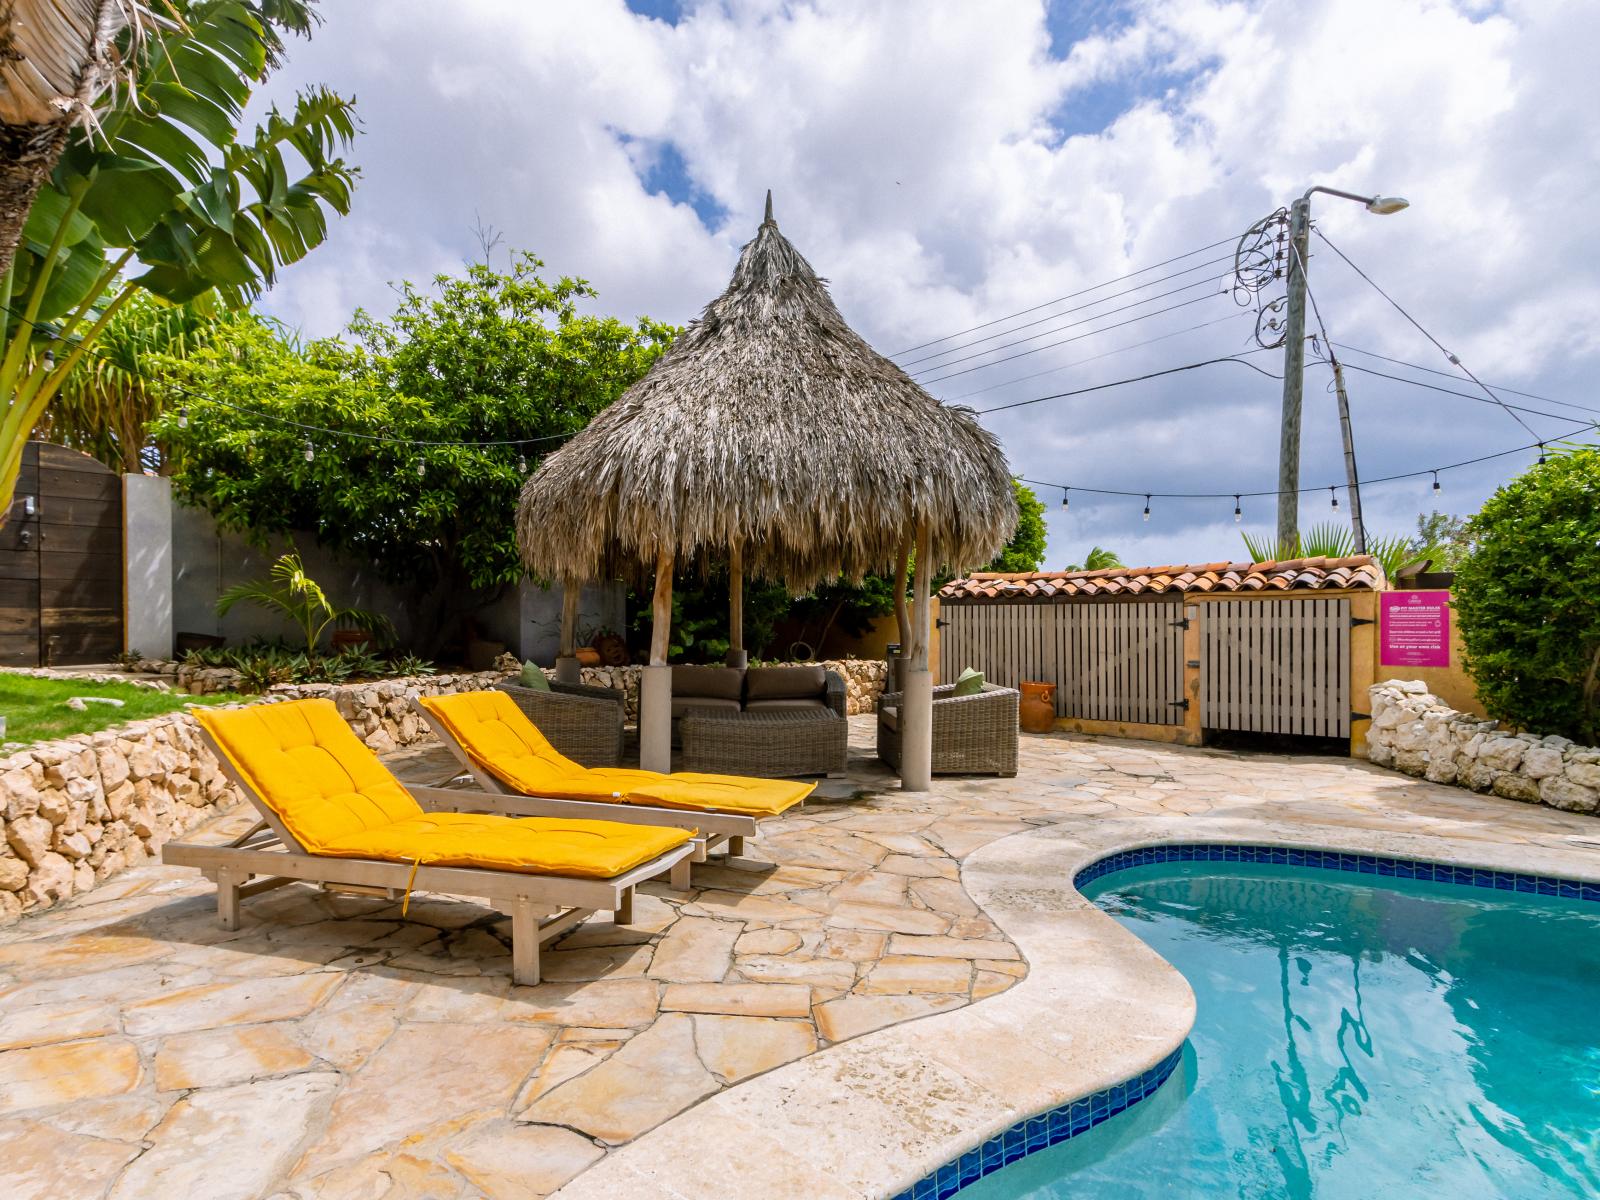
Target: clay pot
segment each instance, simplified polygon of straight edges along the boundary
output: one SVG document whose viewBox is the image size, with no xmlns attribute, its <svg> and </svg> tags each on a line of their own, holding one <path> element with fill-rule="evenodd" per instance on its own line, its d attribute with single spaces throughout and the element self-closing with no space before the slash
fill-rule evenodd
<svg viewBox="0 0 1600 1200">
<path fill-rule="evenodd" d="M 1046 733 L 1053 731 L 1055 719 L 1053 697 L 1057 686 L 1053 683 L 1038 681 L 1022 681 L 1020 685 L 1021 697 L 1019 709 L 1019 723 L 1022 730 L 1033 733 Z"/>
<path fill-rule="evenodd" d="M 579 647 L 573 652 L 581 667 L 596 667 L 601 665 L 602 661 L 600 652 L 592 647 Z"/>
</svg>

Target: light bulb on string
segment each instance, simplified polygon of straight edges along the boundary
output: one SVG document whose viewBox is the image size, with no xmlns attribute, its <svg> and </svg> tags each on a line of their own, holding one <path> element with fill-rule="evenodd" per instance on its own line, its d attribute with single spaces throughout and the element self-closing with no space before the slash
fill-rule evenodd
<svg viewBox="0 0 1600 1200">
<path fill-rule="evenodd" d="M 1338 499 L 1335 488 L 1329 487 L 1330 499 L 1332 511 L 1338 511 L 1339 505 Z"/>
<path fill-rule="evenodd" d="M 188 408 L 185 406 L 180 409 L 178 421 L 178 425 L 180 429 L 187 429 L 189 422 Z"/>
<path fill-rule="evenodd" d="M 1440 494 L 1441 490 L 1441 486 L 1438 477 L 1438 470 L 1432 472 L 1433 477 L 1432 486 L 1432 491 L 1436 496 Z"/>
<path fill-rule="evenodd" d="M 1240 496 L 1235 494 L 1235 506 L 1233 514 L 1235 522 L 1238 523 L 1242 521 L 1242 509 Z"/>
<path fill-rule="evenodd" d="M 1539 445 L 1539 450 L 1538 465 L 1545 465 L 1547 460 L 1545 445 L 1541 442 Z"/>
<path fill-rule="evenodd" d="M 419 479 L 423 478 L 425 476 L 426 468 L 425 460 L 419 459 L 416 466 L 416 474 Z"/>
<path fill-rule="evenodd" d="M 1143 520 L 1148 522 L 1150 518 L 1150 503 L 1151 497 L 1148 493 L 1145 497 L 1145 505 L 1143 511 Z"/>
<path fill-rule="evenodd" d="M 523 448 L 519 446 L 519 451 L 517 461 L 517 470 L 520 475 L 526 476 L 528 472 L 528 467 L 525 452 Z"/>
<path fill-rule="evenodd" d="M 50 372 L 54 369 L 56 360 L 52 349 L 46 348 L 43 353 L 42 358 L 43 365 L 46 372 Z"/>
<path fill-rule="evenodd" d="M 304 460 L 308 463 L 313 462 L 315 457 L 315 449 L 313 443 L 310 438 L 306 438 L 303 447 L 303 454 Z"/>
<path fill-rule="evenodd" d="M 1068 511 L 1069 507 L 1069 489 L 1063 487 L 1063 493 L 1061 505 L 1062 512 Z"/>
</svg>

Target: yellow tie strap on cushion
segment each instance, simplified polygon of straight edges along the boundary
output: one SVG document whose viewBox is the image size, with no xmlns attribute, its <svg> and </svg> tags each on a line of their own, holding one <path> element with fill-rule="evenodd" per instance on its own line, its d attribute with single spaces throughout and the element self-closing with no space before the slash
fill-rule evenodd
<svg viewBox="0 0 1600 1200">
<path fill-rule="evenodd" d="M 417 863 L 424 861 L 431 867 L 475 868 L 602 879 L 614 878 L 686 842 L 695 835 L 692 830 L 562 818 L 513 818 L 495 815 L 437 812 L 346 836 L 326 846 L 322 853 L 335 857 L 366 858 L 413 864 L 413 880 Z"/>
<path fill-rule="evenodd" d="M 406 884 L 402 902 L 401 917 L 405 918 L 408 912 L 409 901 L 413 888 L 416 874 L 421 861 L 420 854 L 413 862 Z"/>
</svg>

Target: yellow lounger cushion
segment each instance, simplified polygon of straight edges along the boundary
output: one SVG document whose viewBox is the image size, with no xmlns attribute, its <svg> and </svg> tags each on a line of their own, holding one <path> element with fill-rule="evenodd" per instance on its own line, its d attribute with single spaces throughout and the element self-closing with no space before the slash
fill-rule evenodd
<svg viewBox="0 0 1600 1200">
<path fill-rule="evenodd" d="M 248 784 L 308 853 L 323 853 L 332 842 L 376 828 L 423 816 L 423 810 L 351 729 L 332 702 L 321 698 L 271 705 L 258 705 L 226 711 L 192 710 Z"/>
<path fill-rule="evenodd" d="M 779 814 L 805 799 L 816 785 L 802 782 L 726 775 L 686 773 L 667 774 L 623 768 L 586 768 L 557 752 L 506 692 L 493 690 L 421 698 L 420 704 L 442 724 L 475 765 L 521 794 L 567 799 L 625 803 L 697 811 L 719 811 L 759 817 Z"/>
<path fill-rule="evenodd" d="M 605 879 L 615 877 L 688 841 L 692 831 L 612 822 L 550 818 L 521 818 L 465 813 L 432 813 L 335 839 L 320 852 L 329 856 L 365 858 L 439 866 L 488 869 Z"/>
</svg>

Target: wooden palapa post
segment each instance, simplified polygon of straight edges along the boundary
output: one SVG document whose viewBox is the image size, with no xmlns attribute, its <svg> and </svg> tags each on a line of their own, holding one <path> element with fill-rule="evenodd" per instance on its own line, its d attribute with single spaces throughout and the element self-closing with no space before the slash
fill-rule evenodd
<svg viewBox="0 0 1600 1200">
<path fill-rule="evenodd" d="M 674 557 L 670 550 L 658 550 L 652 605 L 652 632 L 649 664 L 642 670 L 639 719 L 640 741 L 640 768 L 667 773 L 671 768 L 671 669 L 667 662 L 670 635 Z"/>
<path fill-rule="evenodd" d="M 743 613 L 743 568 L 742 545 L 736 540 L 729 547 L 729 647 L 725 661 L 729 668 L 745 668 L 749 663 L 744 644 Z"/>
<path fill-rule="evenodd" d="M 903 659 L 902 679 L 903 695 L 900 717 L 903 722 L 901 773 L 902 791 L 928 791 L 931 785 L 932 721 L 932 687 L 929 659 L 932 632 L 930 587 L 932 551 L 930 530 L 925 520 L 917 525 L 910 652 Z"/>
<path fill-rule="evenodd" d="M 555 666 L 555 676 L 558 681 L 568 683 L 577 683 L 581 681 L 581 668 L 576 657 L 576 631 L 581 591 L 581 585 L 569 581 L 564 584 L 562 613 L 559 646 Z"/>
</svg>

